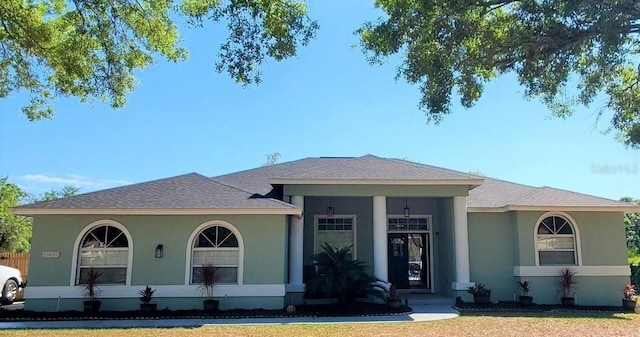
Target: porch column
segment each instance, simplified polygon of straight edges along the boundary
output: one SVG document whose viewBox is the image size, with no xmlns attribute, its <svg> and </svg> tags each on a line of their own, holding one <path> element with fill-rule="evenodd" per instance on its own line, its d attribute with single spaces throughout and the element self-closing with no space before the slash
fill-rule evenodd
<svg viewBox="0 0 640 337">
<path fill-rule="evenodd" d="M 455 269 L 456 273 L 455 277 L 456 281 L 452 283 L 452 288 L 456 290 L 465 290 L 474 284 L 470 280 L 469 257 L 468 229 L 467 214 L 466 197 L 456 196 L 453 199 L 454 236 L 455 244 Z"/>
<path fill-rule="evenodd" d="M 388 281 L 388 266 L 387 243 L 387 221 L 386 198 L 385 196 L 374 196 L 373 199 L 373 269 L 375 277 L 381 280 Z"/>
<path fill-rule="evenodd" d="M 289 280 L 288 291 L 295 292 L 300 292 L 304 291 L 303 276 L 303 251 L 304 229 L 304 196 L 291 196 L 291 203 L 303 209 L 303 213 L 300 217 L 292 216 L 290 221 L 289 250 Z"/>
</svg>

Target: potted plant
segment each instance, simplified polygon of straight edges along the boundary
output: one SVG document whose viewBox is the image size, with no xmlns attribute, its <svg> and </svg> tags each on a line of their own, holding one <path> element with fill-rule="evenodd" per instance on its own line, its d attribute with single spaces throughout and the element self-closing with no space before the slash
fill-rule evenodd
<svg viewBox="0 0 640 337">
<path fill-rule="evenodd" d="M 578 273 L 573 269 L 569 267 L 566 267 L 561 269 L 558 275 L 557 286 L 557 292 L 561 297 L 561 304 L 564 306 L 573 306 L 575 303 L 575 297 L 571 296 L 571 290 L 577 283 L 576 274 Z"/>
<path fill-rule="evenodd" d="M 82 292 L 83 290 L 83 296 L 88 299 L 83 302 L 85 312 L 98 312 L 101 305 L 101 301 L 97 300 L 99 291 L 98 287 L 102 274 L 91 267 L 81 280 L 83 284 Z"/>
<path fill-rule="evenodd" d="M 402 301 L 399 296 L 397 292 L 397 290 L 395 284 L 392 284 L 389 289 L 389 294 L 387 299 L 387 303 L 388 307 L 393 308 L 398 308 L 402 306 Z"/>
<path fill-rule="evenodd" d="M 533 297 L 528 295 L 531 291 L 531 284 L 530 282 L 525 280 L 526 281 L 518 281 L 517 283 L 521 291 L 521 294 L 519 298 L 521 306 L 522 305 L 531 305 L 533 302 Z"/>
<path fill-rule="evenodd" d="M 623 292 L 623 296 L 622 303 L 623 307 L 629 309 L 633 309 L 636 307 L 637 301 L 635 286 L 632 284 L 627 284 Z"/>
<path fill-rule="evenodd" d="M 217 267 L 213 264 L 209 263 L 204 263 L 199 271 L 199 277 L 200 289 L 207 297 L 207 299 L 203 301 L 203 307 L 205 311 L 216 311 L 219 306 L 219 301 L 213 299 L 214 287 L 218 279 Z"/>
<path fill-rule="evenodd" d="M 152 298 L 154 293 L 156 290 L 151 288 L 148 284 L 145 289 L 139 291 L 140 299 L 142 303 L 140 305 L 140 310 L 143 312 L 151 312 L 156 310 L 157 308 L 157 303 L 151 303 Z"/>
<path fill-rule="evenodd" d="M 491 302 L 490 300 L 491 290 L 486 288 L 484 284 L 478 283 L 473 286 L 468 288 L 467 292 L 473 295 L 475 304 L 487 304 Z"/>
</svg>

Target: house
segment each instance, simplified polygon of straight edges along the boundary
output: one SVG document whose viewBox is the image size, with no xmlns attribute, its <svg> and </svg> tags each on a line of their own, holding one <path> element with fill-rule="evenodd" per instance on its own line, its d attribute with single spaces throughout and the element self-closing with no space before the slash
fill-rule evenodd
<svg viewBox="0 0 640 337">
<path fill-rule="evenodd" d="M 619 305 L 623 286 L 629 282 L 623 213 L 640 211 L 637 205 L 546 187 L 532 187 L 407 161 L 366 155 L 358 158 L 308 158 L 210 178 L 195 173 L 105 190 L 14 208 L 13 213 L 33 217 L 33 235 L 26 309 L 48 311 L 81 309 L 81 282 L 90 267 L 103 273 L 100 297 L 105 310 L 132 310 L 138 307 L 138 291 L 150 284 L 154 289 L 159 308 L 182 309 L 201 308 L 203 298 L 194 279 L 203 263 L 212 262 L 219 267 L 221 280 L 214 290 L 222 308 L 278 308 L 303 301 L 304 282 L 312 262 L 311 257 L 324 242 L 336 247 L 353 245 L 353 257 L 366 262 L 375 277 L 418 291 L 469 299 L 466 289 L 477 281 L 492 289 L 492 300 L 513 300 L 518 280 L 532 281 L 536 303 L 558 303 L 555 288 L 557 270 L 568 265 L 578 272 L 576 296 L 580 305 Z"/>
</svg>

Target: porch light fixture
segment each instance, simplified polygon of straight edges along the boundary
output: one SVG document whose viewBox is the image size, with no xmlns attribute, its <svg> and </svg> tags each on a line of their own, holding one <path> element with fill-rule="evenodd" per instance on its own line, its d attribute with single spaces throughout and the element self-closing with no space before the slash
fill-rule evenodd
<svg viewBox="0 0 640 337">
<path fill-rule="evenodd" d="M 404 217 L 408 218 L 409 216 L 410 218 L 410 208 L 408 206 L 408 200 L 409 199 L 405 198 L 405 206 L 404 210 L 403 214 L 404 212 Z"/>
<path fill-rule="evenodd" d="M 335 210 L 333 206 L 332 205 L 332 201 L 330 198 L 329 202 L 329 206 L 326 209 L 326 216 L 329 217 L 333 217 L 335 214 Z"/>
<path fill-rule="evenodd" d="M 155 258 L 162 258 L 163 256 L 163 246 L 162 244 L 158 244 L 155 249 Z"/>
</svg>

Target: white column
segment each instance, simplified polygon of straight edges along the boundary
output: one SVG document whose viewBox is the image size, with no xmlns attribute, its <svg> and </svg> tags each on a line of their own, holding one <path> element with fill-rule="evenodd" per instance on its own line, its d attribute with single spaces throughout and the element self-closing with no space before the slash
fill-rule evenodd
<svg viewBox="0 0 640 337">
<path fill-rule="evenodd" d="M 303 277 L 303 251 L 304 229 L 304 196 L 291 196 L 291 203 L 303 209 L 301 217 L 291 216 L 289 239 L 289 284 L 287 288 L 289 291 L 300 292 L 304 290 Z"/>
<path fill-rule="evenodd" d="M 385 196 L 374 196 L 373 199 L 373 269 L 375 277 L 381 280 L 388 281 L 388 268 L 387 235 L 387 221 L 386 198 Z"/>
<path fill-rule="evenodd" d="M 469 257 L 468 228 L 467 215 L 466 197 L 456 196 L 453 199 L 454 236 L 455 244 L 455 251 L 456 281 L 452 283 L 452 288 L 456 290 L 465 290 L 474 284 L 470 282 Z"/>
</svg>

